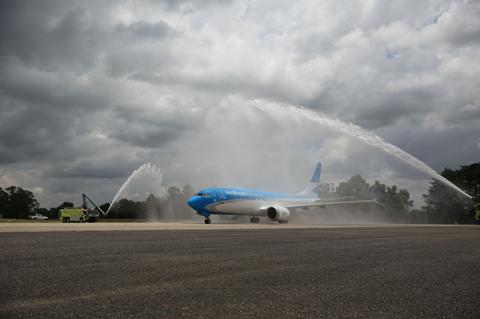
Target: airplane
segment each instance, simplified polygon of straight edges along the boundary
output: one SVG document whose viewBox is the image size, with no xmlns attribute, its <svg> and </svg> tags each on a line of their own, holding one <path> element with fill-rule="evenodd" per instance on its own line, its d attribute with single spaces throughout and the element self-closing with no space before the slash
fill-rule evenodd
<svg viewBox="0 0 480 319">
<path fill-rule="evenodd" d="M 385 206 L 375 200 L 349 200 L 351 197 L 322 200 L 316 197 L 314 191 L 320 181 L 321 169 L 321 163 L 317 163 L 309 184 L 305 190 L 295 195 L 293 195 L 241 188 L 206 188 L 201 190 L 188 199 L 187 204 L 194 209 L 197 213 L 205 218 L 205 224 L 211 224 L 210 215 L 225 215 L 250 216 L 250 223 L 260 223 L 260 217 L 265 217 L 271 221 L 277 221 L 280 223 L 287 223 L 291 216 L 291 211 L 299 209 L 306 209 L 318 207 L 325 208 L 328 206 L 351 205 L 372 204 L 380 206 Z"/>
</svg>

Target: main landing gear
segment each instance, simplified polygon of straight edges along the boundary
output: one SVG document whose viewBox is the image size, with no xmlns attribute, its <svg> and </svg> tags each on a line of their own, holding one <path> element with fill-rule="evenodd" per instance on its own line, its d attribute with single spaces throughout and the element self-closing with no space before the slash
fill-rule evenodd
<svg viewBox="0 0 480 319">
<path fill-rule="evenodd" d="M 204 221 L 205 224 L 211 224 L 211 219 L 210 218 L 206 218 Z"/>
<path fill-rule="evenodd" d="M 250 222 L 253 223 L 258 223 L 260 222 L 260 218 L 255 216 L 253 216 L 250 218 Z"/>
</svg>

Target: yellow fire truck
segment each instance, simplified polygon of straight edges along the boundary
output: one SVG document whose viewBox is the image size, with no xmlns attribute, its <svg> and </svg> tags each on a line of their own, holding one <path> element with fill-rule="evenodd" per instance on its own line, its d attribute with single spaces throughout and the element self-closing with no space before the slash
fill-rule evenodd
<svg viewBox="0 0 480 319">
<path fill-rule="evenodd" d="M 82 193 L 82 200 L 83 204 L 82 207 L 78 207 L 66 208 L 60 209 L 59 214 L 59 218 L 62 223 L 77 222 L 96 222 L 99 217 L 101 212 L 105 216 L 105 212 L 96 205 L 86 194 Z M 91 209 L 88 205 L 89 202 L 93 207 Z"/>
<path fill-rule="evenodd" d="M 475 220 L 478 222 L 480 222 L 480 202 L 474 205 L 474 215 L 473 215 Z"/>
</svg>

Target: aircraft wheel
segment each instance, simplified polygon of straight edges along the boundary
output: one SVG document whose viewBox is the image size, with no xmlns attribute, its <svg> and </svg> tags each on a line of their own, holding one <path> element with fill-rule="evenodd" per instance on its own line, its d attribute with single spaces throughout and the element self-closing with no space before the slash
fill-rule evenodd
<svg viewBox="0 0 480 319">
<path fill-rule="evenodd" d="M 250 218 L 250 222 L 253 223 L 259 223 L 260 219 L 257 217 L 254 216 Z"/>
<path fill-rule="evenodd" d="M 206 223 L 204 224 L 211 224 L 211 222 L 210 218 L 206 218 L 204 222 Z"/>
</svg>

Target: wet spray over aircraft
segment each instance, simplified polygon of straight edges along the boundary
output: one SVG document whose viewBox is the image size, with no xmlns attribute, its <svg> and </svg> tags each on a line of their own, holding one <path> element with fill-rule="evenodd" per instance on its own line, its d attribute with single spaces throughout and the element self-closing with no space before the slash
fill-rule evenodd
<svg viewBox="0 0 480 319">
<path fill-rule="evenodd" d="M 265 158 L 264 144 L 259 144 L 257 137 L 273 145 L 271 148 L 281 150 L 283 155 L 275 154 L 277 158 L 289 156 L 290 152 L 298 152 L 298 149 L 290 151 L 289 146 L 298 144 L 295 139 L 288 145 L 283 144 L 288 137 L 300 133 L 285 126 L 286 121 L 295 123 L 297 130 L 309 131 L 298 138 L 299 141 L 307 135 L 312 136 L 311 127 L 319 127 L 330 130 L 360 141 L 405 164 L 441 182 L 467 197 L 471 197 L 420 160 L 396 146 L 385 141 L 377 135 L 354 124 L 331 118 L 319 112 L 299 107 L 262 100 L 251 100 L 246 103 L 234 98 L 206 110 L 205 123 L 205 129 L 200 132 L 193 132 L 178 143 L 178 148 L 171 152 L 177 154 L 176 162 L 174 166 L 183 167 L 183 172 L 188 182 L 194 170 L 203 172 L 204 176 L 214 175 L 214 170 L 223 177 L 238 170 L 243 176 L 245 171 L 256 171 L 260 167 L 254 167 L 250 159 L 255 158 L 264 164 L 270 160 Z M 111 208 L 117 202 L 122 194 L 126 197 L 130 197 L 136 194 L 139 199 L 144 200 L 149 193 L 158 194 L 165 194 L 165 188 L 162 184 L 163 172 L 156 166 L 148 163 L 141 166 L 130 175 L 113 198 Z M 261 132 L 255 133 L 256 129 L 260 130 L 268 123 L 274 123 L 273 127 L 278 128 L 278 132 Z M 232 186 L 222 184 L 231 181 L 227 177 L 215 182 L 217 186 Z M 152 188 L 143 193 L 135 190 L 141 186 L 145 189 L 146 184 Z M 322 161 L 322 158 L 304 158 L 305 162 Z M 247 149 L 246 153 L 237 157 L 238 150 Z M 191 157 L 193 152 L 193 161 L 189 161 L 185 158 Z M 241 160 L 231 160 L 241 156 Z M 284 186 L 289 181 L 281 181 Z M 167 165 L 166 169 L 170 174 L 170 169 Z M 139 197 L 140 193 L 144 194 L 143 198 Z M 306 172 L 311 172 L 309 166 Z"/>
<path fill-rule="evenodd" d="M 291 106 L 278 107 L 272 104 L 258 104 L 257 107 L 265 111 L 274 114 L 281 112 L 289 114 L 297 114 L 306 120 L 309 119 L 314 121 L 321 125 L 341 132 L 349 136 L 360 140 L 369 145 L 377 148 L 392 156 L 429 175 L 433 178 L 438 180 L 465 196 L 471 199 L 472 197 L 463 191 L 451 182 L 439 174 L 429 166 L 405 151 L 396 146 L 385 141 L 377 135 L 351 123 L 346 123 L 336 119 L 331 119 L 323 114 L 302 108 Z"/>
<path fill-rule="evenodd" d="M 166 192 L 162 184 L 163 178 L 163 173 L 156 165 L 149 163 L 145 163 L 135 170 L 132 173 L 126 180 L 115 195 L 106 213 L 107 214 L 115 205 L 122 195 L 129 198 L 135 198 L 143 200 L 150 194 L 155 194 L 158 196 L 164 195 Z"/>
</svg>

